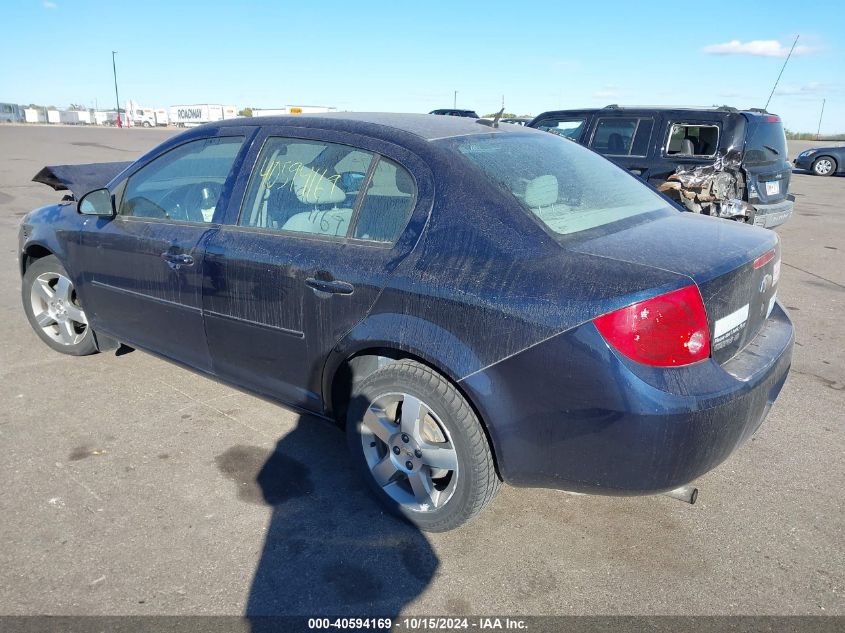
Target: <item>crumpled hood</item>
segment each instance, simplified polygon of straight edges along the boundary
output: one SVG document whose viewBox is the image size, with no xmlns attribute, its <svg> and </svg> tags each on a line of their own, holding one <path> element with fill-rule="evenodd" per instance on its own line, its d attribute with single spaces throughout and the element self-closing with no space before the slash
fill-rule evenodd
<svg viewBox="0 0 845 633">
<path fill-rule="evenodd" d="M 57 190 L 70 190 L 75 200 L 79 200 L 82 196 L 91 191 L 103 187 L 132 163 L 130 162 L 110 162 L 108 163 L 98 163 L 71 165 L 45 166 L 33 177 L 33 181 L 48 185 Z"/>
</svg>

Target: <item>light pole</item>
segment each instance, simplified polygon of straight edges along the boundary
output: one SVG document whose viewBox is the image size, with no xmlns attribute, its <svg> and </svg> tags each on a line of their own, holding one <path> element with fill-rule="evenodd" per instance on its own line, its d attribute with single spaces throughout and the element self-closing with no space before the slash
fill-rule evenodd
<svg viewBox="0 0 845 633">
<path fill-rule="evenodd" d="M 118 127 L 122 127 L 122 123 L 120 115 L 120 111 L 118 91 L 118 87 L 116 75 L 116 71 L 115 56 L 118 51 L 112 51 L 113 70 L 114 78 L 114 82 L 116 102 L 116 110 Z"/>
<path fill-rule="evenodd" d="M 453 109 L 456 109 L 456 104 L 457 90 L 455 90 L 453 96 Z"/>
</svg>

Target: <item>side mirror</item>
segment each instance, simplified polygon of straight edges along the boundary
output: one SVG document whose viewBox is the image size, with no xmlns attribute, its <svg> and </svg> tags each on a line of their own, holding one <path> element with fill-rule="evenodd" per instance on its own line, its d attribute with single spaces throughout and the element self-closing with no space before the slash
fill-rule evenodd
<svg viewBox="0 0 845 633">
<path fill-rule="evenodd" d="M 112 196 L 107 188 L 92 190 L 86 194 L 80 199 L 77 209 L 80 214 L 109 217 L 113 217 L 115 213 Z"/>
</svg>

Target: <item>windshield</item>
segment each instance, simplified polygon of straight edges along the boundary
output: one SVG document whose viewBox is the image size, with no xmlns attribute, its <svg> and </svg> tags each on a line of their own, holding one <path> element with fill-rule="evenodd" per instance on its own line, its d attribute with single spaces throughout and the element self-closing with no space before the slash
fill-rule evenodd
<svg viewBox="0 0 845 633">
<path fill-rule="evenodd" d="M 515 134 L 509 135 L 463 137 L 448 140 L 459 152 L 478 166 L 490 179 L 510 192 L 524 208 L 533 214 L 550 230 L 561 235 L 565 235 L 601 226 L 630 217 L 669 207 L 665 200 L 619 167 L 576 143 L 550 134 Z"/>
</svg>

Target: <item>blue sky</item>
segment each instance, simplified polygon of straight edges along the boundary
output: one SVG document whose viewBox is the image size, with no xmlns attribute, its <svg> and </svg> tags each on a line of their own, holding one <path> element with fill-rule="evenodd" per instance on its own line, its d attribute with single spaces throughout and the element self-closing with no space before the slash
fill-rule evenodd
<svg viewBox="0 0 845 633">
<path fill-rule="evenodd" d="M 523 115 L 556 108 L 618 104 L 669 104 L 763 106 L 796 33 L 800 35 L 798 50 L 789 63 L 769 109 L 780 114 L 790 129 L 815 132 L 823 97 L 826 101 L 822 132 L 845 132 L 845 10 L 840 2 L 821 0 L 812 3 L 768 1 L 678 3 L 594 2 L 450 2 L 286 1 L 264 2 L 57 0 L 5 0 L 0 48 L 0 102 L 38 103 L 65 107 L 71 103 L 114 107 L 111 50 L 116 50 L 121 101 L 130 98 L 149 108 L 203 102 L 262 107 L 302 104 L 332 105 L 345 110 L 423 112 L 452 105 L 454 89 L 459 107 L 472 108 L 483 114 L 497 110 L 504 94 L 506 109 Z"/>
</svg>

